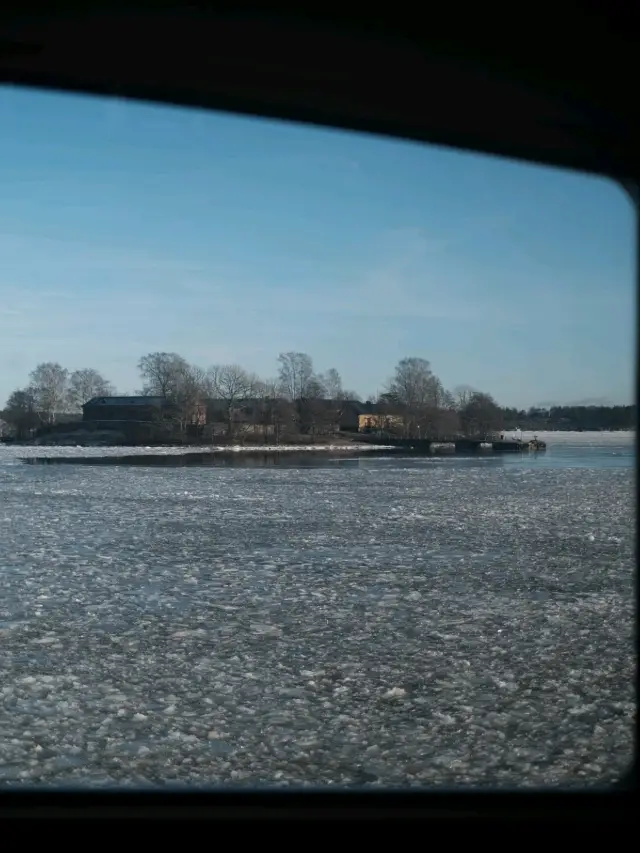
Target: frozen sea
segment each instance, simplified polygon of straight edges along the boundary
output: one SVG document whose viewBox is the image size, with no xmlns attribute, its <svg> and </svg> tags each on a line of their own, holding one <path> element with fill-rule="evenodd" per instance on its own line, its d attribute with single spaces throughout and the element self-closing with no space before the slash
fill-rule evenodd
<svg viewBox="0 0 640 853">
<path fill-rule="evenodd" d="M 628 434 L 546 434 L 547 454 L 467 457 L 283 455 L 277 463 L 197 467 L 27 466 L 18 458 L 26 455 L 106 453 L 100 450 L 0 447 L 0 785 L 278 785 L 282 786 L 593 785 L 618 780 L 631 760 L 634 718 L 634 437 Z"/>
</svg>

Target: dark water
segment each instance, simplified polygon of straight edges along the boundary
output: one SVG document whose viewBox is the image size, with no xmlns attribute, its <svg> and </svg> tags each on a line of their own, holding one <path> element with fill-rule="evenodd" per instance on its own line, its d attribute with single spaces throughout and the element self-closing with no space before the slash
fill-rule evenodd
<svg viewBox="0 0 640 853">
<path fill-rule="evenodd" d="M 98 449 L 88 455 L 81 449 L 59 453 L 52 452 L 42 456 L 31 448 L 24 461 L 41 464 L 50 464 L 161 467 L 206 467 L 263 468 L 270 467 L 291 468 L 317 468 L 332 467 L 369 469 L 373 467 L 388 470 L 399 466 L 405 469 L 421 469 L 426 465 L 451 464 L 468 468 L 488 466 L 535 470 L 565 468 L 622 468 L 634 466 L 635 446 L 630 437 L 611 434 L 568 434 L 564 433 L 551 438 L 547 450 L 541 452 L 499 453 L 484 449 L 471 453 L 438 452 L 429 454 L 393 450 L 337 451 L 262 451 L 254 449 L 243 451 L 161 452 L 112 452 L 102 455 Z"/>
</svg>

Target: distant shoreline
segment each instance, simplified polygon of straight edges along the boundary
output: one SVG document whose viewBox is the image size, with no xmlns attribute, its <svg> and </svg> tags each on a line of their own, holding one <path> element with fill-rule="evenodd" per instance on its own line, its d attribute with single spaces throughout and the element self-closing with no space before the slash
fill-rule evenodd
<svg viewBox="0 0 640 853">
<path fill-rule="evenodd" d="M 100 443 L 88 443 L 70 442 L 50 444 L 40 443 L 5 443 L 9 447 L 17 447 L 33 449 L 80 450 L 117 450 L 126 453 L 154 453 L 163 452 L 177 455 L 186 454 L 214 454 L 262 453 L 331 452 L 340 453 L 359 452 L 369 452 L 382 449 L 395 449 L 389 445 L 354 441 L 341 443 L 286 444 L 274 445 L 255 444 L 239 445 L 171 445 L 165 444 L 151 445 L 147 444 L 127 445 Z"/>
<path fill-rule="evenodd" d="M 96 446 L 90 447 L 68 446 L 28 448 L 32 451 L 16 457 L 23 463 L 30 465 L 66 465 L 156 467 L 204 467 L 220 465 L 263 465 L 270 459 L 274 465 L 279 460 L 297 460 L 304 465 L 305 458 L 311 465 L 313 459 L 351 459 L 386 456 L 408 457 L 423 456 L 479 456 L 484 458 L 504 455 L 504 449 L 497 449 L 489 444 L 473 448 L 454 448 L 452 444 L 435 444 L 429 449 L 414 447 L 351 442 L 337 444 L 287 445 L 248 445 L 195 447 L 138 447 Z M 573 433 L 573 436 L 584 435 L 587 439 L 587 446 L 597 442 L 597 436 L 607 437 L 605 445 L 617 436 L 625 444 L 635 439 L 634 431 L 595 431 L 591 433 Z M 545 444 L 550 434 L 541 432 L 537 433 Z M 558 436 L 557 445 L 561 447 L 567 442 Z M 561 430 L 571 443 L 571 433 Z M 523 436 L 526 444 L 530 439 Z M 523 448 L 524 453 L 531 452 Z"/>
<path fill-rule="evenodd" d="M 379 445 L 369 441 L 360 441 L 356 438 L 344 437 L 335 438 L 331 441 L 272 445 L 255 443 L 237 444 L 141 444 L 113 444 L 103 440 L 99 441 L 79 440 L 71 434 L 59 435 L 59 441 L 47 442 L 41 440 L 17 441 L 1 441 L 0 446 L 54 448 L 67 449 L 85 448 L 89 449 L 114 448 L 125 450 L 170 450 L 183 453 L 224 452 L 236 453 L 241 452 L 293 452 L 297 451 L 310 452 L 315 451 L 320 452 L 333 451 L 338 452 L 357 451 L 373 449 L 390 449 L 391 445 L 385 445 L 383 438 Z M 620 435 L 635 434 L 635 429 L 601 430 L 572 430 L 558 429 L 538 430 L 522 429 L 520 434 L 528 439 L 534 435 L 566 435 L 571 434 Z M 511 438 L 517 430 L 504 430 L 505 438 Z"/>
</svg>

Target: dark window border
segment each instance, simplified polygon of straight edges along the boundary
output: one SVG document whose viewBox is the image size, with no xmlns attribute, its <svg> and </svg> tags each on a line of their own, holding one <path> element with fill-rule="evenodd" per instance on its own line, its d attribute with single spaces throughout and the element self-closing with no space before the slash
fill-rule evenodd
<svg viewBox="0 0 640 853">
<path fill-rule="evenodd" d="M 37 3 L 26 0 L 20 4 L 5 3 L 0 11 L 0 82 L 134 98 L 294 120 L 394 136 L 597 173 L 621 182 L 637 209 L 640 180 L 640 124 L 634 95 L 639 51 L 633 4 L 568 2 L 546 14 L 544 7 L 479 4 L 447 9 L 422 5 L 414 15 L 388 6 L 335 13 L 329 7 L 304 17 L 243 3 L 217 5 L 215 14 L 202 3 Z M 110 827 L 135 817 L 162 828 L 163 820 L 235 820 L 237 827 L 248 820 L 424 818 L 454 833 L 458 826 L 493 829 L 493 822 L 571 824 L 573 833 L 596 822 L 619 823 L 631 815 L 631 797 L 637 785 L 637 759 L 625 779 L 607 791 L 381 792 L 165 791 L 151 792 L 0 790 L 0 816 L 4 828 L 18 821 L 21 833 L 49 821 L 67 833 L 66 821 L 107 820 Z"/>
</svg>

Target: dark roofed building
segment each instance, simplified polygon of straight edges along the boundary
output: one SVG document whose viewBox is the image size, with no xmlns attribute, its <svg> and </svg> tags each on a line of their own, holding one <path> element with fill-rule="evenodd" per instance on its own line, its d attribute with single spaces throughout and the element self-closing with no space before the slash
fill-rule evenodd
<svg viewBox="0 0 640 853">
<path fill-rule="evenodd" d="M 109 396 L 92 398 L 83 407 L 83 421 L 133 421 L 146 423 L 157 421 L 168 407 L 167 398 L 160 396 Z"/>
<path fill-rule="evenodd" d="M 347 431 L 358 431 L 359 427 L 359 420 L 361 415 L 370 413 L 376 410 L 376 404 L 369 402 L 363 402 L 356 400 L 346 400 L 341 403 L 339 422 L 340 429 Z"/>
<path fill-rule="evenodd" d="M 141 396 L 108 396 L 91 398 L 83 407 L 83 423 L 90 424 L 92 429 L 106 430 L 114 430 L 124 434 L 128 440 L 138 443 L 145 441 L 182 441 L 186 437 L 197 438 L 202 436 L 206 419 L 205 406 L 195 404 L 190 411 L 182 410 L 163 396 Z"/>
<path fill-rule="evenodd" d="M 351 400 L 312 399 L 296 401 L 295 408 L 287 401 L 280 399 L 243 398 L 235 401 L 232 407 L 232 419 L 235 424 L 262 426 L 278 421 L 295 420 L 313 421 L 313 428 L 322 428 L 330 431 L 340 429 L 348 431 L 358 431 L 360 415 L 375 408 L 374 404 Z M 223 428 L 229 418 L 229 403 L 223 399 L 210 398 L 206 400 L 207 423 Z M 312 425 L 305 423 L 302 428 L 307 431 Z M 297 408 L 298 418 L 292 415 Z"/>
<path fill-rule="evenodd" d="M 235 421 L 248 423 L 259 422 L 261 412 L 266 402 L 259 398 L 242 398 L 234 401 L 231 407 L 233 419 Z M 228 420 L 229 414 L 229 402 L 219 398 L 208 398 L 205 400 L 206 412 L 206 419 L 208 423 L 224 423 Z"/>
</svg>

